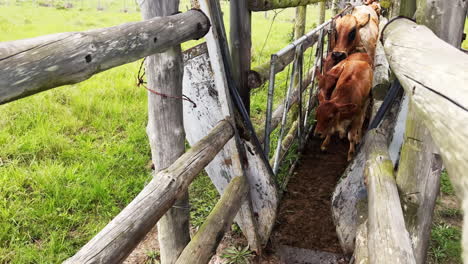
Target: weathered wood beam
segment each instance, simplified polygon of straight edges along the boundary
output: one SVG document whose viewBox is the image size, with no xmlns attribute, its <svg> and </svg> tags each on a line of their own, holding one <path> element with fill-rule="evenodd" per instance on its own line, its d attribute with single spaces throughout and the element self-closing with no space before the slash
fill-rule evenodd
<svg viewBox="0 0 468 264">
<path fill-rule="evenodd" d="M 249 0 L 249 7 L 251 11 L 265 11 L 269 10 L 285 8 L 292 7 L 303 6 L 315 3 L 317 3 L 322 0 Z"/>
<path fill-rule="evenodd" d="M 406 226 L 410 234 L 417 264 L 422 264 L 426 263 L 427 253 L 430 237 L 432 224 L 433 214 L 440 186 L 440 177 L 442 166 L 442 161 L 436 150 L 432 139 L 427 129 L 419 119 L 415 111 L 414 106 L 410 103 L 406 124 L 406 129 L 396 179 L 397 184 L 399 191 L 405 218 Z"/>
<path fill-rule="evenodd" d="M 121 263 L 126 257 L 138 244 L 157 222 L 174 204 L 186 191 L 192 181 L 217 154 L 234 134 L 233 125 L 229 122 L 224 120 L 219 123 L 208 135 L 196 144 L 169 167 L 157 173 L 132 202 L 126 207 L 105 227 L 91 240 L 72 257 L 64 262 L 80 264 L 89 263 Z"/>
<path fill-rule="evenodd" d="M 59 86 L 81 82 L 95 74 L 117 66 L 137 60 L 152 54 L 165 51 L 170 47 L 192 39 L 199 39 L 207 33 L 210 27 L 210 22 L 204 13 L 198 10 L 191 10 L 184 13 L 138 22 L 128 23 L 113 27 L 80 32 L 61 33 L 37 38 L 0 43 L 0 104 L 12 101 Z"/>
<path fill-rule="evenodd" d="M 377 130 L 372 130 L 368 132 L 369 148 L 366 164 L 365 174 L 368 184 L 368 195 L 369 199 L 368 210 L 368 246 L 369 262 L 383 264 L 404 263 L 409 264 L 416 263 L 415 260 L 409 235 L 405 227 L 404 219 L 394 175 L 393 165 L 388 154 L 386 134 L 381 133 Z"/>
<path fill-rule="evenodd" d="M 217 0 L 200 0 L 201 9 L 205 12 L 212 22 L 213 26 L 206 35 L 206 39 L 210 61 L 214 76 L 214 80 L 218 94 L 218 99 L 221 106 L 221 111 L 224 116 L 235 117 L 235 112 L 231 97 L 230 88 L 228 81 L 230 69 L 227 62 L 229 53 L 225 45 L 227 44 L 224 25 L 222 17 L 221 9 Z M 238 223 L 250 246 L 256 252 L 260 253 L 262 248 L 262 240 L 267 241 L 269 233 L 263 233 L 261 238 L 259 234 L 257 219 L 255 218 L 252 205 L 254 200 L 249 196 L 242 203 L 236 221 Z M 236 126 L 234 139 L 227 144 L 232 151 L 229 162 L 232 166 L 232 174 L 225 177 L 233 177 L 241 175 L 249 177 L 255 178 L 259 175 L 251 175 L 247 169 L 246 158 L 245 148 L 239 136 Z M 261 175 L 262 176 L 270 176 L 268 175 Z"/>
<path fill-rule="evenodd" d="M 184 264 L 188 263 L 195 264 L 206 264 L 216 252 L 218 246 L 224 236 L 225 232 L 229 230 L 234 218 L 240 207 L 242 201 L 246 196 L 248 192 L 248 184 L 246 178 L 242 176 L 233 178 L 210 214 L 182 253 L 176 263 L 177 264 Z"/>
<path fill-rule="evenodd" d="M 250 111 L 250 89 L 248 83 L 248 79 L 251 63 L 251 50 L 252 46 L 251 31 L 251 13 L 248 8 L 248 0 L 238 0 L 236 1 L 230 1 L 230 47 L 232 65 L 233 77 L 238 89 L 244 105 L 249 113 Z"/>
<path fill-rule="evenodd" d="M 356 247 L 353 254 L 354 259 L 354 263 L 361 264 L 367 264 L 369 263 L 368 242 L 368 236 L 367 223 L 368 225 L 367 219 L 365 222 L 360 225 L 357 229 L 356 236 Z"/>
<path fill-rule="evenodd" d="M 468 170 L 468 158 L 465 145 L 460 143 L 468 141 L 468 130 L 464 127 L 468 120 L 468 71 L 468 56 L 437 37 L 431 30 L 406 19 L 397 19 L 390 23 L 383 32 L 383 43 L 390 65 L 409 97 L 417 114 L 429 131 L 435 144 L 439 149 L 450 178 L 463 205 L 463 210 L 468 213 L 468 178 L 465 174 Z M 468 226 L 465 219 L 463 241 L 462 245 L 468 245 Z M 463 259 L 468 259 L 468 248 L 464 247 Z M 432 54 L 426 57 L 425 54 Z"/>
<path fill-rule="evenodd" d="M 248 80 L 250 89 L 257 88 L 261 86 L 269 79 L 270 71 L 270 61 L 267 62 L 252 68 L 249 73 Z M 291 50 L 285 53 L 284 55 L 278 56 L 276 65 L 275 66 L 275 74 L 280 72 L 284 70 L 294 59 L 295 50 L 291 48 Z M 304 51 L 313 46 L 317 41 L 320 33 L 315 34 L 303 43 L 303 49 Z"/>
<path fill-rule="evenodd" d="M 464 30 L 465 21 L 468 8 L 468 1 L 464 0 L 454 0 L 450 1 L 442 0 L 417 0 L 417 10 L 415 16 L 418 23 L 423 24 L 430 28 L 436 35 L 448 43 L 457 48 L 461 47 Z"/>
<path fill-rule="evenodd" d="M 185 150 L 185 133 L 183 125 L 183 115 L 182 106 L 183 100 L 163 97 L 148 90 L 148 124 L 146 129 L 149 140 L 155 172 L 158 172 L 170 166 Z M 190 227 L 189 196 L 187 190 L 174 205 L 160 220 L 157 225 L 160 250 L 161 264 L 173 264 L 190 240 Z M 184 69 L 180 45 L 174 45 L 165 51 L 148 57 L 146 61 L 146 72 L 148 88 L 163 94 L 167 94 L 178 97 L 182 97 L 182 82 Z M 179 0 L 147 0 L 142 2 L 140 7 L 143 19 L 148 20 L 153 18 L 166 16 L 177 13 L 179 9 Z"/>
</svg>

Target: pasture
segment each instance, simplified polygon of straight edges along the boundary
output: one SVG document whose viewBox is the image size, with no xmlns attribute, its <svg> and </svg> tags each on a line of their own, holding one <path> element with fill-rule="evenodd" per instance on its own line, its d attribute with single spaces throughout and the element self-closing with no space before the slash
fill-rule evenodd
<svg viewBox="0 0 468 264">
<path fill-rule="evenodd" d="M 52 90 L 8 104 L 0 106 L 0 263 L 58 263 L 72 255 L 99 231 L 124 207 L 129 203 L 151 177 L 149 145 L 145 130 L 147 119 L 147 105 L 146 90 L 136 87 L 136 76 L 140 62 L 134 62 L 99 74 L 84 82 Z M 142 20 L 133 1 L 56 1 L 51 7 L 39 6 L 51 1 L 24 1 L 0 0 L 0 42 L 33 37 L 60 32 L 81 31 Z M 286 9 L 277 15 L 273 23 L 274 12 L 269 11 L 266 19 L 264 12 L 253 14 L 252 35 L 253 47 L 252 66 L 268 61 L 270 55 L 285 46 L 292 40 L 294 9 Z M 433 232 L 432 260 L 436 263 L 460 263 L 460 228 L 447 219 L 458 219 L 461 212 L 442 209 L 442 215 L 436 223 Z M 192 226 L 199 226 L 216 202 L 218 195 L 207 176 L 201 174 L 190 187 Z M 266 86 L 252 91 L 251 104 L 252 119 L 260 126 L 264 117 L 266 102 Z M 317 25 L 318 6 L 308 6 L 306 33 Z M 284 91 L 287 68 L 276 80 L 283 84 L 275 103 L 279 103 Z M 454 196 L 449 183 L 442 184 L 442 194 L 449 196 Z M 182 1 L 180 11 L 186 11 L 190 6 L 189 1 Z M 226 2 L 222 1 L 225 14 L 226 27 L 229 20 Z M 192 41 L 183 44 L 183 49 L 189 48 L 199 42 Z M 75 6 L 69 9 L 62 8 L 69 2 Z M 305 55 L 306 65 L 313 56 Z M 468 40 L 462 46 L 468 50 Z M 98 12 L 97 6 L 104 8 Z"/>
</svg>

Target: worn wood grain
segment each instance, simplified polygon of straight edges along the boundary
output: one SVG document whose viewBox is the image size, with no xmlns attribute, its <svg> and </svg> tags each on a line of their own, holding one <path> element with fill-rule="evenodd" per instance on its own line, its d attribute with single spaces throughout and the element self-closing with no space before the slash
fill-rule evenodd
<svg viewBox="0 0 468 264">
<path fill-rule="evenodd" d="M 236 1 L 230 1 L 230 32 L 229 30 L 230 38 L 230 48 L 232 65 L 233 77 L 238 89 L 244 105 L 249 113 L 250 111 L 250 89 L 248 83 L 248 79 L 251 63 L 252 40 L 251 35 L 251 13 L 248 8 L 248 0 L 238 0 Z"/>
<path fill-rule="evenodd" d="M 169 167 L 157 173 L 132 202 L 126 207 L 105 227 L 91 240 L 72 257 L 65 261 L 66 264 L 71 263 L 81 264 L 88 263 L 121 263 L 146 235 L 156 223 L 174 204 L 186 191 L 188 187 L 193 180 L 215 156 L 223 147 L 229 139 L 233 137 L 234 133 L 232 124 L 227 121 L 221 121 L 210 133 L 179 158 Z"/>
<path fill-rule="evenodd" d="M 224 67 L 230 67 L 224 63 L 228 58 L 229 54 L 223 45 L 227 44 L 219 2 L 212 0 L 201 0 L 200 3 L 201 8 L 209 17 L 213 24 L 213 26 L 206 36 L 206 40 L 209 54 L 210 61 L 213 72 L 214 83 L 218 93 L 218 98 L 221 112 L 223 116 L 228 116 L 233 117 L 235 113 L 229 89 L 227 72 L 230 70 Z M 251 198 L 249 194 L 242 204 L 235 222 L 240 223 L 240 227 L 247 239 L 249 244 L 254 251 L 261 252 L 263 238 L 259 236 L 258 224 L 253 212 L 253 202 L 256 198 Z M 247 155 L 236 128 L 234 140 L 228 143 L 228 147 L 231 151 L 228 157 L 228 163 L 231 170 L 229 175 L 226 170 L 221 176 L 226 180 L 239 175 L 249 177 L 249 172 L 243 159 L 248 160 Z M 259 174 L 260 179 L 270 178 L 269 175 Z M 261 234 L 269 237 L 269 232 Z M 214 166 L 222 166 L 223 162 Z M 258 178 L 256 174 L 252 177 Z M 249 181 L 250 184 L 254 181 Z"/>
<path fill-rule="evenodd" d="M 163 97 L 152 92 L 148 91 L 148 123 L 146 131 L 149 139 L 155 173 L 168 167 L 185 151 L 185 134 L 183 124 L 182 100 L 167 97 Z M 161 264 L 173 264 L 190 240 L 190 224 L 189 199 L 188 192 L 186 192 L 160 220 L 157 225 L 160 250 Z M 181 45 L 174 45 L 165 51 L 148 57 L 146 61 L 146 72 L 148 88 L 157 92 L 177 97 L 182 97 L 183 63 Z M 143 19 L 147 20 L 157 17 L 167 16 L 178 12 L 179 0 L 145 0 L 140 6 Z"/>
<path fill-rule="evenodd" d="M 235 216 L 240 208 L 241 202 L 248 192 L 248 184 L 246 178 L 241 176 L 239 176 L 232 179 L 214 208 L 192 239 L 192 240 L 186 247 L 177 261 L 176 264 L 206 264 L 215 253 L 218 246 L 224 236 L 225 232 L 229 230 Z"/>
<path fill-rule="evenodd" d="M 461 46 L 465 26 L 465 21 L 468 8 L 468 1 L 464 0 L 453 0 L 449 1 L 443 0 L 417 0 L 417 10 L 415 16 L 418 23 L 426 25 L 429 28 L 439 37 L 456 48 L 460 48 Z"/>
<path fill-rule="evenodd" d="M 2 104 L 62 85 L 77 83 L 87 79 L 95 74 L 117 66 L 137 60 L 149 55 L 167 50 L 171 46 L 193 39 L 198 39 L 204 36 L 210 27 L 209 19 L 201 12 L 194 9 L 183 13 L 165 17 L 160 17 L 145 21 L 129 23 L 113 27 L 80 32 L 61 33 L 34 39 L 22 40 L 0 43 L 0 104 Z"/>
<path fill-rule="evenodd" d="M 383 33 L 384 48 L 391 67 L 413 103 L 417 114 L 429 131 L 435 144 L 439 149 L 444 164 L 458 196 L 462 201 L 463 210 L 468 210 L 468 178 L 465 173 L 468 169 L 468 158 L 464 144 L 468 139 L 468 131 L 465 126 L 468 121 L 468 71 L 468 57 L 462 52 L 435 36 L 433 32 L 426 27 L 405 19 L 398 19 L 387 26 Z M 463 245 L 468 245 L 468 227 L 465 219 L 463 239 Z M 468 248 L 464 247 L 463 257 L 468 260 Z M 431 54 L 431 56 L 421 56 L 421 54 Z"/>
<path fill-rule="evenodd" d="M 416 263 L 421 264 L 426 263 L 427 253 L 431 231 L 433 215 L 437 197 L 440 186 L 440 177 L 442 166 L 442 161 L 427 129 L 418 118 L 413 105 L 410 103 L 409 113 L 407 117 L 405 134 L 397 173 L 396 180 L 400 195 L 407 229 L 408 229 L 414 250 L 414 254 L 416 259 Z"/>
<path fill-rule="evenodd" d="M 214 80 L 214 73 L 208 55 L 202 52 L 199 56 L 193 57 L 187 60 L 185 67 L 184 82 L 184 93 L 197 103 L 197 108 L 193 108 L 192 103 L 184 102 L 184 124 L 189 144 L 194 144 L 208 132 L 211 127 L 224 117 L 221 107 L 220 95 Z M 278 201 L 275 184 L 271 177 L 269 177 L 268 171 L 260 157 L 261 153 L 251 152 L 248 151 L 248 172 L 249 182 L 256 182 L 250 186 L 250 195 L 252 199 L 252 207 L 254 214 L 258 215 L 258 228 L 260 237 L 268 237 L 275 221 L 275 214 Z M 226 146 L 205 169 L 220 194 L 222 194 L 224 190 L 234 175 L 231 156 L 233 152 L 231 146 Z M 243 229 L 245 224 L 241 216 L 242 208 L 239 215 L 235 220 Z M 249 142 L 245 141 L 247 148 L 254 150 L 253 145 Z M 198 53 L 191 51 L 190 54 Z"/>
<path fill-rule="evenodd" d="M 371 130 L 368 134 L 369 148 L 366 160 L 366 167 L 365 174 L 368 184 L 368 245 L 369 263 L 390 264 L 409 264 L 416 263 L 415 260 L 409 234 L 405 227 L 404 219 L 394 175 L 393 165 L 389 157 L 387 147 L 387 140 L 384 133 L 381 133 L 377 130 Z"/>
</svg>

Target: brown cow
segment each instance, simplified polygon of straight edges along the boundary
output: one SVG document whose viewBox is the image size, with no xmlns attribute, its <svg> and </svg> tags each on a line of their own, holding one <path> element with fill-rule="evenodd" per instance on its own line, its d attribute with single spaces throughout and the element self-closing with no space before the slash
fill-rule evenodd
<svg viewBox="0 0 468 264">
<path fill-rule="evenodd" d="M 363 51 L 367 52 L 373 61 L 379 32 L 378 31 L 378 24 L 379 22 L 377 14 L 372 7 L 363 5 L 355 7 L 352 13 L 344 16 L 336 20 L 336 42 L 333 50 L 332 57 L 337 60 L 341 60 L 345 58 L 350 54 L 359 51 Z"/>
<path fill-rule="evenodd" d="M 348 154 L 348 161 L 351 159 L 355 151 L 355 144 L 359 143 L 361 139 L 362 127 L 364 120 L 367 107 L 369 103 L 369 94 L 371 89 L 373 76 L 372 67 L 368 60 L 364 59 L 368 54 L 351 56 L 334 67 L 326 74 L 337 78 L 336 87 L 328 100 L 324 98 L 317 109 L 316 114 L 317 123 L 315 130 L 315 134 L 325 138 L 321 147 L 322 151 L 326 149 L 332 135 L 337 131 L 342 139 L 345 135 L 347 130 L 350 143 Z"/>
<path fill-rule="evenodd" d="M 339 62 L 336 66 L 332 65 L 333 58 L 329 55 L 325 61 L 324 66 L 324 74 L 322 74 L 317 71 L 316 74 L 317 75 L 319 92 L 318 94 L 319 104 L 325 100 L 329 100 L 331 95 L 338 80 L 340 71 L 337 69 L 342 69 L 343 65 L 346 61 L 363 61 L 372 64 L 372 61 L 367 53 L 359 52 L 361 53 L 354 53 L 350 55 L 347 60 Z M 332 72 L 331 69 L 335 66 L 335 68 Z"/>
</svg>

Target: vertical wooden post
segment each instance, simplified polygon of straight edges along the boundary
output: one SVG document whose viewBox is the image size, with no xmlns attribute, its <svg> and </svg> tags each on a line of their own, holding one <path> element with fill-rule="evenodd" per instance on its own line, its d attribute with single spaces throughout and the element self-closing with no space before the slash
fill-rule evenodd
<svg viewBox="0 0 468 264">
<path fill-rule="evenodd" d="M 250 89 L 248 85 L 248 74 L 250 70 L 251 62 L 251 48 L 252 44 L 251 37 L 251 12 L 248 8 L 248 0 L 238 0 L 236 1 L 230 1 L 230 47 L 232 63 L 233 76 L 243 102 L 248 112 L 250 112 Z"/>
<path fill-rule="evenodd" d="M 399 14 L 406 17 L 413 18 L 414 15 L 416 11 L 416 0 L 405 0 L 400 3 L 400 7 Z"/>
<path fill-rule="evenodd" d="M 440 177 L 442 161 L 435 148 L 431 137 L 427 129 L 418 118 L 413 106 L 410 102 L 406 124 L 406 128 L 403 145 L 401 151 L 400 163 L 396 180 L 399 188 L 401 201 L 404 212 L 406 225 L 412 241 L 416 263 L 421 264 L 426 263 L 427 252 L 434 209 L 440 184 Z"/>
<path fill-rule="evenodd" d="M 294 34 L 294 38 L 295 40 L 299 38 L 305 34 L 306 15 L 307 7 L 308 6 L 299 6 L 297 7 L 296 8 L 295 23 Z"/>
<path fill-rule="evenodd" d="M 462 40 L 462 36 L 464 31 L 465 20 L 468 7 L 468 1 L 464 0 L 454 0 L 450 1 L 438 0 L 417 0 L 417 5 L 416 18 L 418 23 L 423 24 L 430 28 L 437 36 L 453 46 L 457 48 L 460 48 Z"/>
<path fill-rule="evenodd" d="M 182 100 L 169 97 L 164 97 L 148 92 L 148 120 L 147 133 L 149 138 L 155 172 L 165 169 L 175 161 L 185 150 L 185 134 L 183 126 Z M 188 193 L 186 192 L 164 216 L 158 221 L 158 232 L 162 264 L 173 264 L 190 240 L 189 225 L 189 212 Z M 146 73 L 148 80 L 148 87 L 161 93 L 178 97 L 182 97 L 183 64 L 180 45 L 169 48 L 166 52 L 148 57 L 146 63 Z M 141 9 L 144 20 L 157 16 L 164 16 L 177 13 L 179 5 L 179 0 L 142 0 Z M 153 41 L 159 41 L 155 37 Z"/>
<path fill-rule="evenodd" d="M 319 2 L 319 21 L 318 25 L 320 25 L 324 23 L 325 21 L 326 3 L 326 0 Z"/>
</svg>

